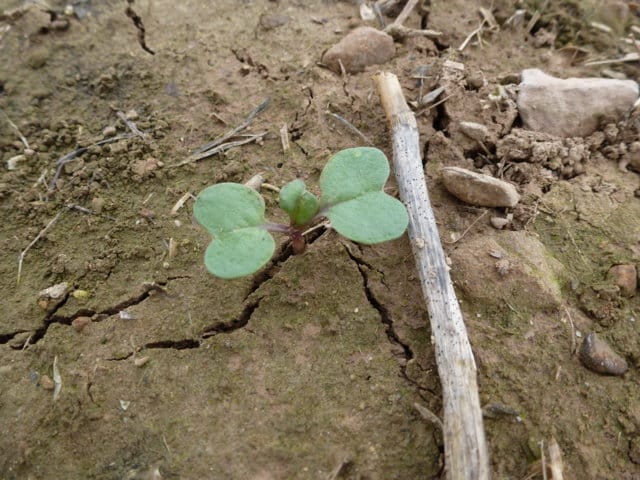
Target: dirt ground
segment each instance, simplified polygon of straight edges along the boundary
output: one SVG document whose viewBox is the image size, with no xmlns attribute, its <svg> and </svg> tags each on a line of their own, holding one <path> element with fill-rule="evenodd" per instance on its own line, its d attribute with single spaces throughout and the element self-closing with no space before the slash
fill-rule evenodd
<svg viewBox="0 0 640 480">
<path fill-rule="evenodd" d="M 483 2 L 471 0 L 433 1 L 426 26 L 446 34 L 436 41 L 417 36 L 396 44 L 395 59 L 353 75 L 337 75 L 319 64 L 323 52 L 363 21 L 355 4 L 328 0 L 240 0 L 195 1 L 139 0 L 132 5 L 144 22 L 150 55 L 141 48 L 125 1 L 75 1 L 75 16 L 52 18 L 39 7 L 0 22 L 0 181 L 0 287 L 0 479 L 419 479 L 444 477 L 442 433 L 413 407 L 416 401 L 442 416 L 441 394 L 426 310 L 407 237 L 377 246 L 360 246 L 320 229 L 305 254 L 292 256 L 283 239 L 275 259 L 256 276 L 230 281 L 217 280 L 205 270 L 201 257 L 210 238 L 192 219 L 192 194 L 217 181 L 245 181 L 260 171 L 275 186 L 300 177 L 315 191 L 319 174 L 331 154 L 364 141 L 327 112 L 341 115 L 390 156 L 389 134 L 371 76 L 381 67 L 397 74 L 410 101 L 443 84 L 447 100 L 434 108 L 417 108 L 429 189 L 479 370 L 478 379 L 494 479 L 542 478 L 541 447 L 555 437 L 563 453 L 565 478 L 640 479 L 639 297 L 624 297 L 606 274 L 612 265 L 640 262 L 640 201 L 635 196 L 638 174 L 620 170 L 605 141 L 585 158 L 582 170 L 516 161 L 500 164 L 501 141 L 520 126 L 512 100 L 487 102 L 502 84 L 507 92 L 522 68 L 539 68 L 558 76 L 601 76 L 605 67 L 584 65 L 575 59 L 620 57 L 619 35 L 588 27 L 600 15 L 594 2 L 558 1 Z M 442 188 L 439 171 L 446 164 L 479 169 L 514 182 L 524 197 L 514 210 L 474 208 L 456 200 Z M 231 129 L 268 97 L 272 101 L 247 130 L 268 133 L 260 144 L 250 143 L 205 160 L 179 166 L 194 149 Z M 571 348 L 594 330 L 630 363 L 624 377 L 603 377 L 584 368 Z M 488 32 L 461 51 L 457 49 L 481 20 L 478 7 L 491 7 L 501 25 L 519 8 L 526 10 L 524 26 Z M 459 120 L 483 122 L 493 134 L 485 151 L 459 131 Z M 125 136 L 130 132 L 116 113 L 125 112 L 144 134 L 96 146 L 107 135 Z M 89 149 L 65 165 L 52 189 L 57 160 L 80 147 Z M 607 65 L 606 69 L 638 79 L 637 63 Z M 68 286 L 57 299 L 38 293 L 64 281 Z M 514 215 L 506 230 L 494 230 L 488 219 Z M 267 214 L 276 215 L 277 195 L 266 191 Z M 279 131 L 286 123 L 292 148 L 284 153 Z M 63 384 L 54 402 L 54 360 Z M 22 1 L 3 0 L 0 11 L 21 7 Z M 416 10 L 404 24 L 418 28 L 422 19 Z M 528 35 L 524 28 L 536 10 L 544 7 Z M 637 16 L 613 27 L 627 33 Z M 18 283 L 18 256 L 37 238 L 24 257 Z M 447 68 L 447 60 L 464 64 L 463 71 Z M 66 2 L 50 1 L 51 8 L 63 12 Z M 549 43 L 541 42 L 546 31 L 557 34 Z M 427 79 L 414 79 L 418 67 Z M 171 212 L 183 196 L 184 207 Z"/>
</svg>

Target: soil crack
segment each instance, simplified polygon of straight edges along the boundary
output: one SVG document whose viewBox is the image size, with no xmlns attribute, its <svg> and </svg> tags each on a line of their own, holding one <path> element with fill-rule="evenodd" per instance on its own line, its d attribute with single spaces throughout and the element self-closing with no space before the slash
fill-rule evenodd
<svg viewBox="0 0 640 480">
<path fill-rule="evenodd" d="M 106 317 L 116 314 L 127 308 L 140 303 L 147 299 L 153 291 L 167 293 L 164 287 L 166 282 L 157 283 L 155 282 L 142 283 L 142 292 L 119 303 L 114 306 L 98 311 L 83 308 L 68 316 L 56 316 L 57 312 L 65 305 L 71 293 L 67 293 L 65 297 L 58 303 L 53 311 L 47 314 L 41 327 L 36 330 L 31 338 L 30 344 L 34 344 L 44 337 L 50 325 L 56 323 L 70 325 L 74 319 L 83 316 L 102 315 Z"/>
<path fill-rule="evenodd" d="M 351 260 L 355 263 L 362 278 L 364 292 L 367 299 L 373 308 L 377 310 L 385 327 L 386 334 L 390 342 L 394 345 L 400 348 L 403 353 L 404 364 L 415 357 L 409 345 L 401 341 L 394 329 L 394 322 L 388 309 L 377 299 L 370 286 L 368 270 L 374 270 L 365 260 L 353 254 L 347 246 L 343 244 L 344 248 Z M 404 371 L 404 365 L 400 368 Z"/>
</svg>

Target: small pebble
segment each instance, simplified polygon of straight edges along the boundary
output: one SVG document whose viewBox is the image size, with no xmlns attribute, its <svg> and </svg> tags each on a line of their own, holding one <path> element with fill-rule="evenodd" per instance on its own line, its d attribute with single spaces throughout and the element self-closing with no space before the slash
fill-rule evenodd
<svg viewBox="0 0 640 480">
<path fill-rule="evenodd" d="M 486 126 L 475 122 L 464 121 L 460 123 L 460 128 L 463 133 L 469 137 L 479 142 L 484 142 L 489 134 L 488 130 Z"/>
<path fill-rule="evenodd" d="M 91 201 L 91 208 L 94 212 L 98 214 L 102 212 L 105 202 L 104 198 L 98 197 L 94 197 Z"/>
<path fill-rule="evenodd" d="M 630 297 L 634 296 L 637 288 L 637 272 L 635 264 L 622 264 L 612 266 L 609 270 L 608 275 L 613 284 L 619 287 L 622 295 L 626 297 Z"/>
<path fill-rule="evenodd" d="M 134 365 L 137 367 L 141 367 L 145 365 L 149 360 L 149 357 L 147 356 L 143 356 L 145 357 L 139 357 L 134 359 Z"/>
<path fill-rule="evenodd" d="M 270 30 L 286 25 L 290 21 L 290 17 L 286 15 L 278 14 L 262 14 L 259 20 L 260 26 L 266 30 Z"/>
<path fill-rule="evenodd" d="M 500 276 L 504 276 L 508 274 L 510 270 L 511 266 L 509 260 L 505 259 L 500 259 L 502 260 L 499 260 L 495 263 L 495 267 Z"/>
<path fill-rule="evenodd" d="M 79 333 L 83 331 L 86 326 L 91 322 L 91 317 L 82 316 L 74 319 L 71 324 L 75 330 Z"/>
<path fill-rule="evenodd" d="M 598 338 L 594 332 L 586 336 L 581 345 L 579 352 L 579 357 L 584 366 L 595 372 L 607 375 L 622 376 L 628 369 L 627 363 L 623 358 L 613 351 L 609 345 L 605 341 Z"/>
<path fill-rule="evenodd" d="M 29 158 L 35 156 L 36 153 L 35 150 L 34 150 L 30 148 L 25 148 L 24 152 L 23 152 L 26 157 Z"/>
<path fill-rule="evenodd" d="M 116 135 L 117 131 L 115 126 L 108 126 L 104 128 L 103 132 L 102 132 L 104 137 L 112 137 Z"/>
<path fill-rule="evenodd" d="M 56 387 L 53 381 L 49 376 L 45 374 L 44 376 L 43 374 L 40 380 L 40 385 L 46 390 L 52 390 Z"/>
<path fill-rule="evenodd" d="M 387 63 L 395 54 L 395 48 L 393 40 L 391 36 L 377 29 L 369 27 L 360 27 L 347 34 L 341 41 L 327 50 L 322 57 L 322 63 L 336 73 L 341 74 L 340 62 L 347 73 L 362 72 L 367 66 Z"/>
<path fill-rule="evenodd" d="M 505 218 L 497 217 L 491 217 L 490 222 L 493 227 L 499 230 L 503 229 L 509 224 L 509 220 Z"/>
<path fill-rule="evenodd" d="M 521 198 L 515 187 L 511 184 L 488 175 L 478 173 L 459 167 L 446 167 L 442 169 L 442 177 L 445 188 L 452 194 L 460 200 L 473 205 L 491 207 L 514 207 Z"/>
<path fill-rule="evenodd" d="M 62 282 L 52 286 L 39 292 L 38 296 L 42 298 L 46 298 L 57 299 L 61 298 L 66 292 L 69 286 L 67 282 Z"/>
<path fill-rule="evenodd" d="M 133 109 L 128 111 L 125 114 L 126 119 L 131 120 L 136 120 L 138 117 L 139 116 L 136 110 Z"/>
</svg>

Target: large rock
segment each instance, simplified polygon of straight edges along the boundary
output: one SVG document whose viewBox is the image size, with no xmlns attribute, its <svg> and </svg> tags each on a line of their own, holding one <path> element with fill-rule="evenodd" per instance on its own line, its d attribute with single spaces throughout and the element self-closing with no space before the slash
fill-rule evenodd
<svg viewBox="0 0 640 480">
<path fill-rule="evenodd" d="M 340 62 L 344 67 L 345 71 L 349 73 L 362 72 L 367 66 L 385 63 L 395 56 L 395 48 L 392 37 L 382 31 L 369 27 L 360 27 L 347 34 L 342 40 L 325 52 L 322 58 L 322 63 L 336 73 L 341 73 Z"/>
<path fill-rule="evenodd" d="M 522 81 L 517 101 L 519 112 L 525 128 L 564 137 L 582 137 L 590 135 L 598 128 L 600 119 L 604 116 L 622 117 L 632 108 L 638 97 L 639 90 L 636 81 L 599 78 L 577 78 L 559 79 L 546 74 L 538 69 L 527 69 L 522 72 Z"/>
<path fill-rule="evenodd" d="M 509 183 L 495 178 L 488 175 L 476 173 L 459 167 L 446 167 L 442 169 L 443 181 L 445 187 L 448 191 L 459 199 L 467 203 L 474 205 L 488 207 L 514 207 L 518 202 L 520 197 L 515 187 Z"/>
</svg>

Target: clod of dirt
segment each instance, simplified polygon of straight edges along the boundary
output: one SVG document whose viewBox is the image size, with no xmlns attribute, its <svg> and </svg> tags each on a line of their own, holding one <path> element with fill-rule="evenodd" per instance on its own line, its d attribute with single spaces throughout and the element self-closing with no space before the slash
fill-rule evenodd
<svg viewBox="0 0 640 480">
<path fill-rule="evenodd" d="M 374 28 L 368 27 L 360 27 L 347 34 L 342 40 L 325 52 L 322 58 L 322 63 L 337 74 L 342 72 L 341 63 L 347 73 L 354 73 L 363 71 L 367 66 L 387 63 L 395 54 L 395 47 L 391 36 Z"/>
<path fill-rule="evenodd" d="M 566 269 L 547 250 L 538 238 L 524 231 L 505 231 L 495 238 L 479 237 L 465 243 L 449 255 L 452 261 L 452 274 L 455 284 L 469 300 L 480 305 L 503 305 L 507 303 L 516 309 L 540 311 L 557 309 L 562 303 L 561 284 L 566 281 Z M 501 275 L 496 264 L 496 251 L 509 260 L 508 275 Z"/>
<path fill-rule="evenodd" d="M 103 133 L 103 137 L 108 138 L 108 137 L 112 137 L 116 135 L 117 131 L 115 126 L 108 126 L 106 127 L 105 127 L 102 133 Z"/>
<path fill-rule="evenodd" d="M 637 272 L 635 264 L 622 264 L 620 265 L 616 265 L 610 268 L 608 275 L 614 285 L 617 285 L 620 289 L 621 294 L 626 297 L 631 297 L 635 294 L 637 287 Z"/>
<path fill-rule="evenodd" d="M 600 147 L 604 139 L 601 135 L 594 135 L 585 139 L 579 138 L 560 138 L 548 133 L 517 129 L 513 129 L 510 134 L 499 140 L 496 147 L 496 155 L 498 159 L 505 162 L 518 161 L 523 161 L 541 166 L 556 173 L 561 178 L 571 178 L 584 172 L 584 165 L 591 155 L 591 150 Z"/>
<path fill-rule="evenodd" d="M 599 78 L 576 78 L 560 79 L 549 75 L 538 69 L 527 69 L 522 72 L 522 81 L 517 99 L 518 108 L 525 128 L 536 131 L 548 133 L 563 137 L 583 137 L 591 134 L 599 127 L 599 119 L 605 116 L 620 118 L 632 108 L 638 97 L 639 90 L 636 81 Z"/>
<path fill-rule="evenodd" d="M 584 366 L 595 372 L 607 375 L 622 376 L 628 369 L 627 363 L 623 358 L 613 351 L 609 345 L 603 340 L 599 339 L 595 333 L 590 333 L 584 340 L 580 348 L 579 357 Z"/>
<path fill-rule="evenodd" d="M 488 175 L 476 173 L 459 167 L 446 167 L 442 169 L 443 181 L 445 188 L 452 194 L 459 199 L 465 202 L 473 205 L 489 207 L 514 207 L 518 202 L 520 197 L 515 187 L 507 182 L 497 179 Z"/>
<path fill-rule="evenodd" d="M 260 16 L 259 22 L 260 26 L 266 30 L 270 30 L 286 25 L 290 21 L 290 17 L 286 15 L 278 14 L 264 14 Z"/>
<path fill-rule="evenodd" d="M 43 375 L 40 380 L 40 385 L 46 390 L 53 390 L 55 386 L 55 385 L 52 379 L 47 375 Z"/>
</svg>

